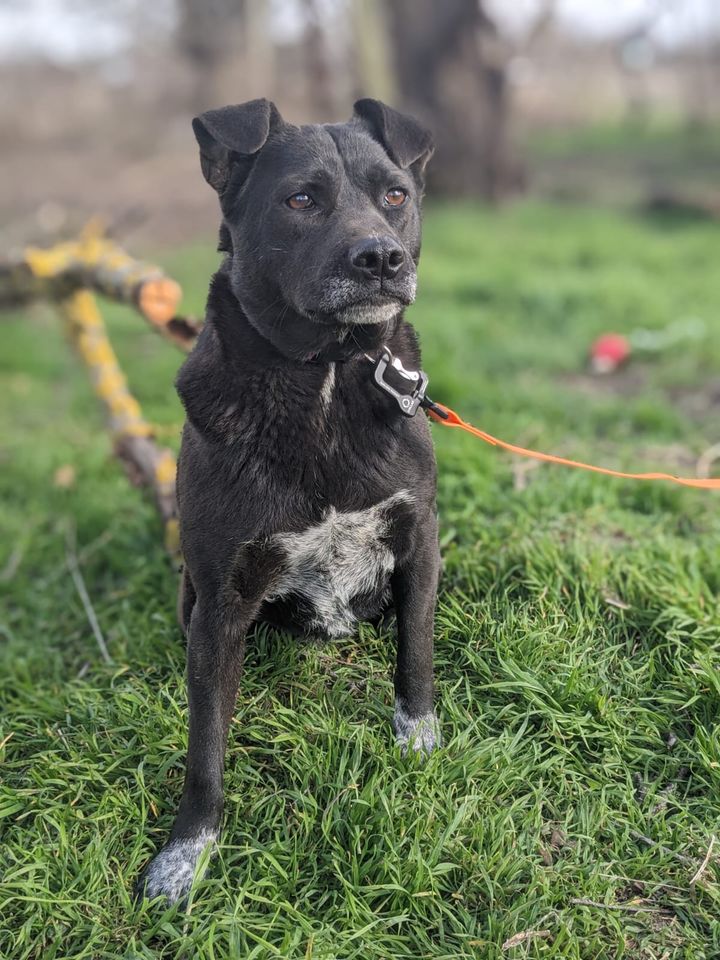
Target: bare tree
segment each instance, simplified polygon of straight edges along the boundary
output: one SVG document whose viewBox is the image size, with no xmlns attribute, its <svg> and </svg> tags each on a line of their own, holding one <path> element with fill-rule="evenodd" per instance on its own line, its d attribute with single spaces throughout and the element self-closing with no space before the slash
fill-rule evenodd
<svg viewBox="0 0 720 960">
<path fill-rule="evenodd" d="M 615 53 L 622 72 L 623 85 L 625 89 L 627 119 L 633 122 L 642 123 L 648 120 L 651 104 L 651 95 L 648 81 L 650 72 L 656 64 L 658 50 L 654 33 L 658 22 L 675 4 L 675 0 L 658 0 L 648 6 L 634 24 L 621 35 L 616 42 Z"/>
<path fill-rule="evenodd" d="M 403 102 L 431 124 L 437 137 L 438 151 L 432 173 L 437 188 L 453 194 L 480 194 L 495 201 L 508 191 L 514 176 L 508 136 L 509 95 L 506 66 L 508 56 L 496 25 L 479 0 L 388 0 L 386 6 L 393 43 L 398 89 Z"/>
<path fill-rule="evenodd" d="M 191 67 L 193 74 L 193 83 L 190 107 L 195 113 L 218 104 L 218 77 L 224 65 L 236 47 L 245 13 L 245 0 L 178 0 L 179 20 L 177 39 L 179 49 Z"/>
<path fill-rule="evenodd" d="M 391 43 L 387 35 L 386 22 L 382 9 L 383 0 L 350 0 L 349 11 L 352 37 L 353 71 L 353 89 L 354 99 L 370 96 L 392 103 L 397 95 L 392 59 Z"/>
<path fill-rule="evenodd" d="M 328 118 L 333 116 L 337 107 L 331 66 L 329 62 L 323 25 L 323 13 L 318 0 L 300 0 L 305 18 L 305 27 L 303 47 L 309 100 L 320 116 Z"/>
</svg>

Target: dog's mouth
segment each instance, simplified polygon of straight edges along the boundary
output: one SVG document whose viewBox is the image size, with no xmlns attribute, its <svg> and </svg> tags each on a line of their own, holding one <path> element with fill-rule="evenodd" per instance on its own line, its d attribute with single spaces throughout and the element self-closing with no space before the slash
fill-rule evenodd
<svg viewBox="0 0 720 960">
<path fill-rule="evenodd" d="M 386 323 L 395 318 L 402 309 L 412 303 L 414 298 L 378 293 L 373 296 L 340 304 L 329 309 L 322 307 L 303 311 L 309 320 L 326 325 L 339 325 L 343 326 L 360 325 L 372 326 Z"/>
</svg>

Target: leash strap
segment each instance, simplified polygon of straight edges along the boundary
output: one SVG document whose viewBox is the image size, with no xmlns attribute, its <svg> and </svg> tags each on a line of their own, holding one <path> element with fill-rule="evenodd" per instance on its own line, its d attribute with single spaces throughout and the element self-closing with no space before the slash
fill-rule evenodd
<svg viewBox="0 0 720 960">
<path fill-rule="evenodd" d="M 429 377 L 422 371 L 410 371 L 405 369 L 399 358 L 394 357 L 388 348 L 384 346 L 377 360 L 365 353 L 364 358 L 374 366 L 373 381 L 378 388 L 393 398 L 404 415 L 412 418 L 421 406 L 432 420 L 445 426 L 459 428 L 491 445 L 524 457 L 624 479 L 651 481 L 658 480 L 671 482 L 688 487 L 702 489 L 720 489 L 720 478 L 684 478 L 660 472 L 638 473 L 622 472 L 524 448 L 504 441 L 467 423 L 452 409 L 430 399 L 426 392 Z"/>
<path fill-rule="evenodd" d="M 435 401 L 432 407 L 427 408 L 428 415 L 434 421 L 449 427 L 455 427 L 465 431 L 489 444 L 506 450 L 512 453 L 537 460 L 585 470 L 619 478 L 637 480 L 656 480 L 669 481 L 684 486 L 703 489 L 720 489 L 720 478 L 684 478 L 660 472 L 640 473 L 626 473 L 524 448 L 499 439 L 475 427 L 461 419 L 455 411 Z M 438 408 L 440 412 L 436 412 L 433 407 Z"/>
</svg>

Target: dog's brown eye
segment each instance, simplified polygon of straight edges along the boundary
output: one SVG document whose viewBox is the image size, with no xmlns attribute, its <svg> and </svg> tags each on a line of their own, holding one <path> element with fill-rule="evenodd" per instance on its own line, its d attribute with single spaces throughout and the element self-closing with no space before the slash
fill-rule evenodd
<svg viewBox="0 0 720 960">
<path fill-rule="evenodd" d="M 308 194 L 300 192 L 289 197 L 286 201 L 287 205 L 292 209 L 297 210 L 303 210 L 308 209 L 314 206 L 314 202 Z"/>
<path fill-rule="evenodd" d="M 393 188 L 386 193 L 383 199 L 384 205 L 397 207 L 403 204 L 407 198 L 407 194 L 406 191 L 400 188 Z"/>
</svg>

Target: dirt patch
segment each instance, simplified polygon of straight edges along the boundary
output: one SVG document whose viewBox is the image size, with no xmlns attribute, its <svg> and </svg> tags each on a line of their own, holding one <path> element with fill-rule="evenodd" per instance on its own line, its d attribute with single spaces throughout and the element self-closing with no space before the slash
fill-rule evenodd
<svg viewBox="0 0 720 960">
<path fill-rule="evenodd" d="M 609 375 L 595 375 L 588 372 L 560 375 L 559 383 L 586 395 L 599 396 L 636 396 L 640 394 L 646 389 L 649 376 L 649 367 L 645 364 L 633 363 Z"/>
<path fill-rule="evenodd" d="M 700 388 L 694 387 L 672 387 L 667 392 L 669 397 L 673 404 L 687 417 L 694 420 L 702 420 L 710 413 L 720 410 L 720 379 L 710 379 Z"/>
</svg>

